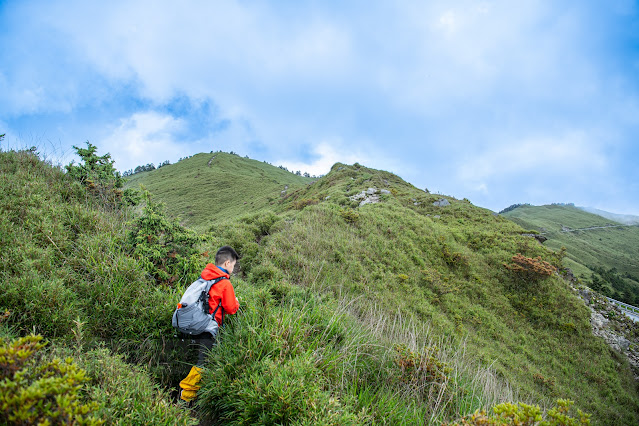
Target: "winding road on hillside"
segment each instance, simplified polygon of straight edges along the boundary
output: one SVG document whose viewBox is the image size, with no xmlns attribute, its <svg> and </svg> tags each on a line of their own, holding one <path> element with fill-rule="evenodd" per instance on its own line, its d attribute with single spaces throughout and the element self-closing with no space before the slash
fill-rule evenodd
<svg viewBox="0 0 639 426">
<path fill-rule="evenodd" d="M 605 225 L 603 226 L 599 226 L 583 228 L 573 229 L 562 229 L 560 232 L 568 233 L 569 232 L 585 231 L 589 230 L 600 229 L 612 228 L 627 227 L 639 226 L 639 225 Z"/>
<path fill-rule="evenodd" d="M 622 312 L 632 319 L 635 322 L 639 322 L 639 308 L 611 298 L 606 297 L 607 300 L 614 304 L 622 310 Z"/>
</svg>

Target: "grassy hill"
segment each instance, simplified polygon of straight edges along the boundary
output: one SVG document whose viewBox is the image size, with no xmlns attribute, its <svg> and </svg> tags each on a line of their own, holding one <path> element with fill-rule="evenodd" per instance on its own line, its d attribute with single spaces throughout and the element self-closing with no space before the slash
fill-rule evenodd
<svg viewBox="0 0 639 426">
<path fill-rule="evenodd" d="M 128 177 L 127 188 L 138 188 L 140 183 L 165 204 L 169 214 L 178 217 L 185 225 L 197 229 L 204 227 L 212 221 L 225 217 L 232 217 L 258 211 L 273 205 L 282 197 L 283 193 L 290 192 L 311 182 L 312 178 L 306 178 L 262 162 L 223 152 L 209 153 L 202 153 L 149 172 L 138 173 Z"/>
<path fill-rule="evenodd" d="M 240 272 L 233 280 L 243 308 L 225 322 L 220 343 L 210 355 L 196 412 L 217 424 L 441 424 L 504 401 L 530 401 L 548 408 L 556 398 L 570 398 L 599 424 L 636 424 L 639 420 L 639 396 L 627 362 L 591 333 L 588 309 L 559 276 L 545 274 L 561 264 L 561 256 L 540 245 L 515 223 L 464 201 L 423 192 L 390 173 L 355 165 L 335 164 L 330 173 L 310 184 L 272 166 L 225 154 L 220 155 L 227 183 L 209 187 L 215 197 L 227 193 L 229 202 L 212 215 L 207 202 L 196 208 L 189 200 L 202 200 L 202 183 L 194 177 L 207 173 L 210 156 L 203 154 L 137 177 L 138 181 L 158 182 L 152 199 L 172 200 L 172 214 L 192 213 L 186 220 L 198 233 L 190 233 L 164 217 L 152 202 L 138 212 L 121 205 L 105 203 L 100 194 L 40 160 L 31 152 L 1 153 L 0 277 L 5 290 L 0 296 L 0 307 L 10 312 L 0 323 L 3 347 L 34 330 L 51 340 L 49 356 L 70 356 L 89 378 L 80 397 L 113 423 L 156 423 L 161 424 L 188 423 L 191 412 L 181 413 L 162 388 L 176 386 L 188 366 L 180 347 L 176 348 L 169 319 L 180 294 L 221 245 L 230 244 L 242 255 Z M 289 190 L 282 196 L 282 186 L 290 177 Z M 153 268 L 163 268 L 164 275 L 151 273 Z M 173 177 L 157 178 L 170 171 L 174 166 Z M 122 360 L 137 364 L 128 370 Z"/>
<path fill-rule="evenodd" d="M 619 223 L 629 225 L 639 225 L 639 216 L 626 214 L 617 214 L 594 208 L 580 206 L 576 208 L 607 218 Z"/>
<path fill-rule="evenodd" d="M 603 217 L 572 206 L 562 205 L 532 206 L 524 205 L 502 214 L 527 229 L 537 230 L 549 239 L 544 244 L 551 249 L 558 250 L 562 247 L 566 248 L 566 263 L 582 281 L 607 295 L 634 305 L 639 304 L 639 226 L 626 226 Z"/>
</svg>

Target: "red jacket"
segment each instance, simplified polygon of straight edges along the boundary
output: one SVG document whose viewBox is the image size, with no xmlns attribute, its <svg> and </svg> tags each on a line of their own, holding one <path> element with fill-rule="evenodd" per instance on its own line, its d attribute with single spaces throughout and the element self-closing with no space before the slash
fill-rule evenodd
<svg viewBox="0 0 639 426">
<path fill-rule="evenodd" d="M 209 313 L 212 314 L 219 304 L 221 299 L 222 304 L 220 309 L 216 312 L 215 319 L 221 327 L 223 321 L 224 314 L 235 314 L 239 308 L 239 303 L 235 295 L 233 287 L 229 279 L 231 277 L 213 264 L 207 264 L 206 268 L 202 272 L 201 277 L 206 280 L 212 280 L 221 277 L 226 278 L 213 285 L 209 292 Z"/>
</svg>

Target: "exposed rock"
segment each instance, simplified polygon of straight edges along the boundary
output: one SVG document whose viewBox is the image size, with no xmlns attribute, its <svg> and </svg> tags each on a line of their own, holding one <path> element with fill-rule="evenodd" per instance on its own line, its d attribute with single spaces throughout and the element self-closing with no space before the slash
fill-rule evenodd
<svg viewBox="0 0 639 426">
<path fill-rule="evenodd" d="M 434 215 L 433 218 L 438 219 L 442 217 L 439 215 Z"/>
<path fill-rule="evenodd" d="M 350 200 L 353 201 L 357 201 L 363 198 L 366 198 L 366 194 L 363 190 L 361 193 L 358 193 L 349 197 Z"/>
<path fill-rule="evenodd" d="M 330 199 L 330 196 L 327 196 L 323 199 L 327 200 Z"/>
<path fill-rule="evenodd" d="M 631 319 L 627 318 L 619 308 L 597 293 L 587 288 L 577 288 L 573 287 L 589 308 L 591 312 L 591 324 L 593 335 L 600 337 L 613 349 L 622 354 L 627 358 L 632 368 L 635 380 L 639 382 L 639 351 L 637 338 L 635 334 L 635 324 Z"/>
<path fill-rule="evenodd" d="M 213 161 L 216 157 L 217 156 L 213 156 L 208 162 L 207 164 L 210 168 Z"/>
<path fill-rule="evenodd" d="M 383 183 L 387 186 L 389 186 L 389 181 L 385 179 L 383 179 Z"/>
<path fill-rule="evenodd" d="M 601 314 L 593 309 L 592 308 L 591 317 L 591 324 L 593 327 L 593 334 L 598 335 L 602 334 L 601 330 L 609 323 L 609 320 L 607 319 Z"/>
<path fill-rule="evenodd" d="M 338 171 L 340 171 L 344 169 L 345 168 L 340 166 L 337 170 Z"/>
<path fill-rule="evenodd" d="M 522 236 L 526 236 L 535 238 L 538 241 L 543 244 L 546 240 L 547 242 L 547 237 L 543 236 L 544 235 L 529 233 L 524 233 L 526 234 L 521 234 Z"/>
<path fill-rule="evenodd" d="M 443 198 L 439 200 L 434 202 L 433 205 L 434 206 L 442 207 L 449 206 L 450 204 L 450 202 L 446 199 Z"/>
<path fill-rule="evenodd" d="M 570 268 L 562 268 L 560 271 L 564 278 L 564 279 L 568 280 L 571 284 L 575 284 L 577 281 L 577 279 L 574 274 Z"/>
<path fill-rule="evenodd" d="M 391 191 L 390 191 L 386 189 L 381 189 L 380 192 L 382 194 L 387 194 L 385 195 L 391 194 Z"/>
<path fill-rule="evenodd" d="M 361 201 L 359 205 L 360 207 L 367 204 L 372 204 L 377 203 L 380 201 L 378 196 L 376 195 L 372 195 Z"/>
<path fill-rule="evenodd" d="M 414 206 L 418 206 L 422 204 L 419 202 L 414 202 L 414 204 L 413 202 Z"/>
<path fill-rule="evenodd" d="M 348 198 L 352 201 L 357 201 L 362 200 L 359 205 L 360 207 L 367 204 L 372 204 L 380 202 L 379 196 L 376 188 L 369 188 L 365 191 L 363 191 Z"/>
</svg>

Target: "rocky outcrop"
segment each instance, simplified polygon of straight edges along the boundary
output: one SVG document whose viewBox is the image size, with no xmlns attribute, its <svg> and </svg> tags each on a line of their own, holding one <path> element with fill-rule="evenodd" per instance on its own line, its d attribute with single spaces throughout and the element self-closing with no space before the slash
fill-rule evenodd
<svg viewBox="0 0 639 426">
<path fill-rule="evenodd" d="M 635 380 L 639 382 L 639 336 L 636 329 L 637 325 L 630 319 L 615 305 L 599 294 L 587 288 L 580 288 L 576 290 L 579 295 L 584 301 L 591 311 L 591 317 L 590 321 L 592 329 L 594 335 L 600 337 L 613 349 L 626 356 L 632 368 Z"/>
<path fill-rule="evenodd" d="M 450 203 L 447 199 L 443 198 L 438 200 L 433 203 L 433 206 L 442 207 L 449 206 L 450 204 Z"/>
<path fill-rule="evenodd" d="M 544 236 L 539 234 L 527 233 L 525 233 L 520 235 L 525 236 L 536 238 L 535 239 L 538 241 L 543 244 L 546 240 L 547 242 L 547 237 Z"/>
<path fill-rule="evenodd" d="M 360 201 L 359 204 L 360 207 L 367 204 L 372 204 L 380 202 L 380 195 L 390 194 L 390 191 L 383 189 L 381 191 L 373 187 L 369 187 L 368 189 L 359 193 L 349 197 L 351 201 Z"/>
</svg>

